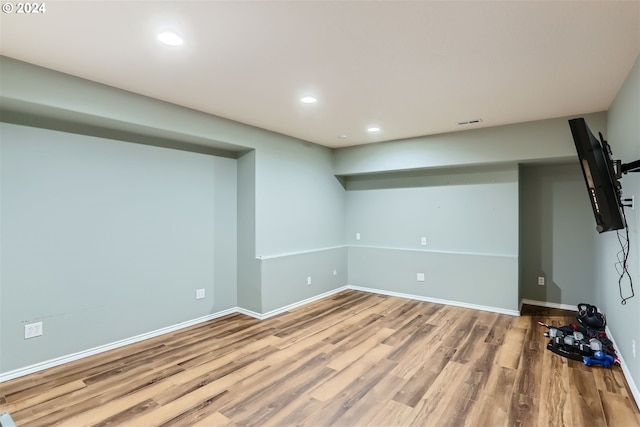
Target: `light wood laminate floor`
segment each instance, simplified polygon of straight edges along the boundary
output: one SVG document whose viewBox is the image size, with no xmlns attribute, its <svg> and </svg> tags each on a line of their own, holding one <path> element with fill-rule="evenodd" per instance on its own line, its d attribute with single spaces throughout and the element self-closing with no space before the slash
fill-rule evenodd
<svg viewBox="0 0 640 427">
<path fill-rule="evenodd" d="M 77 426 L 292 426 L 640 426 L 640 416 L 620 368 L 587 367 L 549 352 L 538 320 L 557 326 L 575 322 L 574 312 L 526 307 L 522 317 L 517 317 L 348 290 L 263 321 L 235 314 L 0 384 L 0 412 L 9 411 L 18 426 Z"/>
</svg>

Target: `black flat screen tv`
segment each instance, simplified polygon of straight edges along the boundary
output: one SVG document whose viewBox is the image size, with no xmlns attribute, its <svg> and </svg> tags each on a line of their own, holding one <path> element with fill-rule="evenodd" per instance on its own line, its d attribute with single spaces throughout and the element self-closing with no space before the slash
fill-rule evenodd
<svg viewBox="0 0 640 427">
<path fill-rule="evenodd" d="M 618 180 L 618 176 L 611 155 L 610 147 L 600 134 L 599 140 L 593 135 L 583 118 L 577 118 L 569 120 L 571 131 L 586 184 L 596 223 L 596 230 L 601 233 L 625 228 L 625 224 L 621 194 L 621 185 Z"/>
</svg>

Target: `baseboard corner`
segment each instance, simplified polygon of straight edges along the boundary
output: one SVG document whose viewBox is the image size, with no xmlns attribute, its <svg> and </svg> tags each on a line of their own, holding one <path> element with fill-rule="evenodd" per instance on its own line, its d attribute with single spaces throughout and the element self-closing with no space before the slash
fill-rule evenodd
<svg viewBox="0 0 640 427">
<path fill-rule="evenodd" d="M 620 365 L 622 369 L 623 373 L 636 404 L 637 407 L 640 411 L 640 390 L 635 382 L 635 380 L 632 375 L 620 352 L 617 352 L 617 355 L 620 361 Z M 604 327 L 607 336 L 612 342 L 615 349 L 619 348 L 616 343 L 612 333 L 608 325 Z"/>
<path fill-rule="evenodd" d="M 528 299 L 522 298 L 520 304 L 520 310 L 522 309 L 522 305 L 527 304 L 525 305 L 530 305 L 548 308 L 552 308 L 565 310 L 572 311 L 577 311 L 577 306 L 573 305 L 564 304 L 551 302 Z"/>
</svg>

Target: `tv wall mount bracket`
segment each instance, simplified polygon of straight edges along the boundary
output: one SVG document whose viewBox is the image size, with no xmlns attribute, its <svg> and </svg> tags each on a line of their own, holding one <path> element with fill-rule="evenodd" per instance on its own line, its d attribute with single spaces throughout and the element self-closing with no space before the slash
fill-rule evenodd
<svg viewBox="0 0 640 427">
<path fill-rule="evenodd" d="M 616 178 L 620 179 L 624 173 L 625 174 L 629 172 L 640 172 L 640 159 L 635 161 L 628 163 L 623 164 L 620 160 L 615 160 Z"/>
<path fill-rule="evenodd" d="M 615 160 L 614 162 L 616 177 L 616 179 L 621 179 L 622 175 L 631 172 L 640 172 L 640 159 L 629 163 L 622 164 L 621 160 Z M 632 197 L 630 198 L 626 198 L 621 200 L 622 206 L 627 207 L 634 209 L 634 198 Z"/>
</svg>

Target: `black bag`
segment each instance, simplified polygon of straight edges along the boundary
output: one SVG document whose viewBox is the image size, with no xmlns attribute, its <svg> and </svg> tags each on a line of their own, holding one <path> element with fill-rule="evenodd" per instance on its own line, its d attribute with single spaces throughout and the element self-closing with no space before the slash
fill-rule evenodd
<svg viewBox="0 0 640 427">
<path fill-rule="evenodd" d="M 604 315 L 598 311 L 598 309 L 596 306 L 584 303 L 580 303 L 578 306 L 578 314 L 577 319 L 580 324 L 584 327 L 601 331 L 605 329 L 606 321 Z"/>
</svg>

